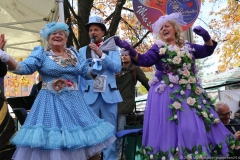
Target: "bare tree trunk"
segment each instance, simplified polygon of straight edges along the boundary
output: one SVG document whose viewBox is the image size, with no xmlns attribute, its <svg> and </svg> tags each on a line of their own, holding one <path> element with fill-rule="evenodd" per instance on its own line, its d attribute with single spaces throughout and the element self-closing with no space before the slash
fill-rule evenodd
<svg viewBox="0 0 240 160">
<path fill-rule="evenodd" d="M 107 33 L 106 39 L 114 35 L 115 35 L 116 32 L 120 21 L 121 19 L 121 13 L 123 6 L 126 2 L 126 0 L 117 0 L 117 1 L 114 13 L 112 19 L 110 26 Z"/>
<path fill-rule="evenodd" d="M 66 24 L 68 24 L 70 32 L 69 36 L 68 37 L 67 47 L 72 46 L 73 46 L 73 40 L 72 42 L 73 37 L 73 33 L 71 28 L 70 30 L 71 26 L 71 17 L 70 12 L 68 7 L 64 2 L 64 10 L 65 20 Z"/>
<path fill-rule="evenodd" d="M 88 33 L 88 32 L 85 28 L 85 24 L 87 24 L 89 20 L 89 18 L 93 3 L 93 0 L 78 0 L 78 15 L 80 18 L 80 22 L 78 19 L 78 25 L 79 29 L 78 32 L 78 39 L 81 47 L 85 46 L 89 44 L 90 40 Z"/>
</svg>

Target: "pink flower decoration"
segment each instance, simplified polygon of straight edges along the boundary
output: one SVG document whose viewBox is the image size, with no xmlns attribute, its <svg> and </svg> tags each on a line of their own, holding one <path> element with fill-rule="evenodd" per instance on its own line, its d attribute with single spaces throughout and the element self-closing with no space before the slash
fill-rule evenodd
<svg viewBox="0 0 240 160">
<path fill-rule="evenodd" d="M 72 81 L 68 79 L 66 82 L 68 87 L 69 87 L 73 86 L 74 82 L 72 82 Z"/>
</svg>

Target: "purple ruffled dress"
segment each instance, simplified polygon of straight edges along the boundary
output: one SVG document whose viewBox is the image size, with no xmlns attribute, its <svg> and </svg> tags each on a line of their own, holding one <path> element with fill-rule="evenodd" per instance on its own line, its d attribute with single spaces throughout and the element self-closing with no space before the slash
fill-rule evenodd
<svg viewBox="0 0 240 160">
<path fill-rule="evenodd" d="M 166 48 L 161 51 L 162 46 L 158 44 L 154 44 L 145 54 L 138 54 L 138 65 L 147 67 L 155 65 L 157 70 L 153 79 L 149 82 L 151 86 L 148 96 L 144 116 L 142 148 L 139 152 L 145 159 L 194 159 L 210 157 L 216 157 L 220 155 L 227 155 L 228 153 L 234 146 L 235 141 L 233 136 L 220 121 L 213 105 L 214 101 L 210 99 L 204 90 L 199 84 L 195 75 L 195 59 L 202 58 L 209 56 L 212 54 L 217 44 L 215 41 L 213 46 L 200 45 L 187 43 L 185 45 L 180 51 L 188 52 L 184 57 L 183 52 L 178 52 L 176 59 L 165 54 Z M 178 65 L 179 67 L 173 68 L 167 64 L 180 63 L 178 57 L 189 62 L 189 64 Z M 174 46 L 170 46 L 167 50 L 174 51 Z M 186 56 L 190 57 L 190 59 L 186 60 Z"/>
</svg>

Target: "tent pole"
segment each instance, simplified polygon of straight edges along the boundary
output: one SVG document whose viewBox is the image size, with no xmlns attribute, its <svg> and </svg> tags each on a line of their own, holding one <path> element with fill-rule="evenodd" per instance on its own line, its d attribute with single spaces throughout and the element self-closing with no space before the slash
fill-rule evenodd
<svg viewBox="0 0 240 160">
<path fill-rule="evenodd" d="M 64 5 L 63 7 L 64 0 L 56 0 L 57 3 L 58 1 L 59 7 L 59 14 L 60 22 L 65 22 L 64 13 Z"/>
</svg>

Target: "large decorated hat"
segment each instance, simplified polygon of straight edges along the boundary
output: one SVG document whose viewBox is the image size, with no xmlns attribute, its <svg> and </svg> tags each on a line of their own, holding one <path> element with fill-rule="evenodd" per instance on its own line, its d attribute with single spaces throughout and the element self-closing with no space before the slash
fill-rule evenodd
<svg viewBox="0 0 240 160">
<path fill-rule="evenodd" d="M 46 24 L 40 32 L 40 36 L 45 40 L 47 40 L 49 36 L 52 32 L 54 32 L 58 30 L 61 30 L 66 31 L 67 35 L 68 34 L 70 33 L 68 28 L 69 28 L 67 24 L 62 22 L 54 22 L 56 21 Z"/>
<path fill-rule="evenodd" d="M 104 22 L 104 21 L 101 17 L 97 16 L 93 16 L 89 18 L 89 21 L 85 26 L 88 32 L 89 31 L 90 26 L 94 24 L 94 25 L 98 25 L 104 32 L 105 30 L 105 34 L 106 34 L 106 30 L 107 30 L 105 25 Z"/>
</svg>

